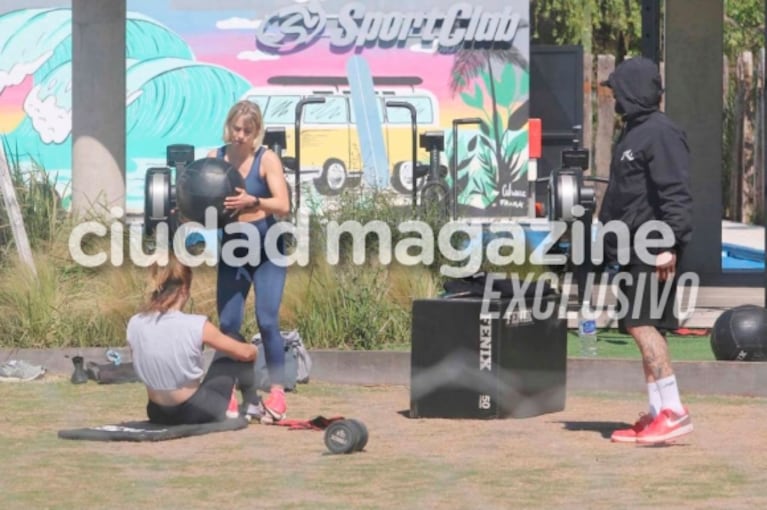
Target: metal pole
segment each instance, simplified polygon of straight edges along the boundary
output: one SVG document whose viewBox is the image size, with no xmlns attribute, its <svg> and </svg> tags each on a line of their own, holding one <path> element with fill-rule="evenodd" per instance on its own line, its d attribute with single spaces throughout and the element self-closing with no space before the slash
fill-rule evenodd
<svg viewBox="0 0 767 510">
<path fill-rule="evenodd" d="M 302 111 L 305 105 L 309 104 L 326 103 L 326 97 L 313 96 L 304 98 L 298 101 L 295 108 L 294 144 L 295 156 L 295 177 L 294 181 L 296 202 L 295 209 L 296 218 L 298 216 L 300 205 L 300 147 L 300 132 Z"/>
<path fill-rule="evenodd" d="M 641 15 L 642 33 L 642 55 L 647 58 L 652 59 L 657 65 L 660 61 L 660 12 L 661 2 L 658 0 L 642 0 L 642 11 Z"/>
<path fill-rule="evenodd" d="M 464 118 L 454 119 L 452 123 L 452 129 L 453 147 L 451 176 L 453 181 L 452 198 L 452 208 L 451 215 L 453 220 L 457 219 L 457 195 L 458 159 L 458 126 L 472 124 L 481 125 L 482 119 L 476 117 L 471 118 Z"/>
<path fill-rule="evenodd" d="M 412 203 L 413 209 L 415 212 L 417 205 L 416 172 L 417 160 L 417 111 L 414 105 L 405 101 L 399 101 L 391 100 L 386 102 L 387 107 L 394 107 L 407 109 L 410 113 L 411 123 L 411 161 L 412 159 L 411 165 Z"/>
</svg>

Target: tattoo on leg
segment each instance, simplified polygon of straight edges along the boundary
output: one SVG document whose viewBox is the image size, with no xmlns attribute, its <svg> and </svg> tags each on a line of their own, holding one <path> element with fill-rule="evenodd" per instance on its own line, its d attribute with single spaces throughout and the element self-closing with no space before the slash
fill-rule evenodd
<svg viewBox="0 0 767 510">
<path fill-rule="evenodd" d="M 666 342 L 662 335 L 653 326 L 638 326 L 630 329 L 630 333 L 634 339 L 638 346 L 642 355 L 645 374 L 648 379 L 658 380 L 673 374 Z"/>
</svg>

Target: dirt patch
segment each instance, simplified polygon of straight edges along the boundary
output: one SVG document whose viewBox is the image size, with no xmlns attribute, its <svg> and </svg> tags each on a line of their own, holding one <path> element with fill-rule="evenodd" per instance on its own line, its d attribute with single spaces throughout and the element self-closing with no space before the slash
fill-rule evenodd
<svg viewBox="0 0 767 510">
<path fill-rule="evenodd" d="M 57 440 L 57 429 L 143 419 L 145 393 L 138 385 L 100 386 L 91 383 L 78 387 L 62 382 L 0 385 L 0 398 L 6 411 L 0 422 L 0 490 L 4 495 L 3 508 L 79 507 L 94 504 L 107 508 L 200 508 L 233 505 L 267 508 L 630 508 L 647 506 L 701 508 L 764 508 L 767 504 L 764 488 L 767 481 L 767 432 L 767 399 L 685 396 L 693 417 L 695 432 L 674 446 L 652 447 L 612 444 L 607 437 L 614 428 L 629 424 L 646 405 L 643 394 L 569 394 L 565 411 L 526 419 L 479 420 L 408 419 L 409 392 L 407 387 L 366 387 L 311 384 L 288 396 L 290 418 L 343 415 L 363 420 L 371 435 L 365 452 L 342 456 L 328 454 L 320 431 L 291 431 L 283 427 L 254 425 L 244 430 L 157 443 L 107 443 Z"/>
</svg>

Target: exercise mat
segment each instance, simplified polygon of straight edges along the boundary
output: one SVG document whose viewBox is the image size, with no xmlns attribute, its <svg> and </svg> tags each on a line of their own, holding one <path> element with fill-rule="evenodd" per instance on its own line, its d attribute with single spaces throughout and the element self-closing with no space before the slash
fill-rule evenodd
<svg viewBox="0 0 767 510">
<path fill-rule="evenodd" d="M 147 421 L 133 421 L 92 427 L 62 430 L 58 431 L 58 437 L 64 439 L 99 441 L 130 441 L 134 442 L 161 441 L 201 435 L 218 432 L 222 432 L 239 430 L 248 427 L 248 421 L 243 416 L 235 419 L 228 419 L 224 421 L 201 424 L 188 424 L 171 426 L 158 424 Z"/>
</svg>

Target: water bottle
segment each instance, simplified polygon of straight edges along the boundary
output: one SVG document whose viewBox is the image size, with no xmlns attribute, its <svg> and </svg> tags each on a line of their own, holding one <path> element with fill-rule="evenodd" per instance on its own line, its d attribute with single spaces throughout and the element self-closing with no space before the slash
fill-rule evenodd
<svg viewBox="0 0 767 510">
<path fill-rule="evenodd" d="M 579 335 L 581 350 L 581 356 L 586 357 L 597 357 L 597 340 L 596 321 L 593 315 L 587 313 L 583 310 L 589 308 L 586 303 L 583 308 L 579 311 Z"/>
</svg>

